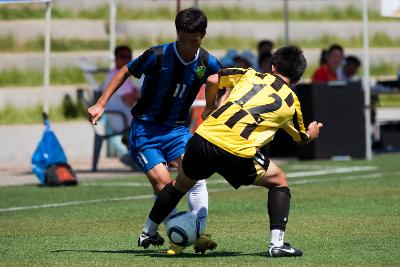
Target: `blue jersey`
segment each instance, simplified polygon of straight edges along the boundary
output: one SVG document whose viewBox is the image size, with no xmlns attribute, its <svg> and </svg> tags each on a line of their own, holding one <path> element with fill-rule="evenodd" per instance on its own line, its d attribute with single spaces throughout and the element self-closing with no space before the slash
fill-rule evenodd
<svg viewBox="0 0 400 267">
<path fill-rule="evenodd" d="M 142 95 L 138 102 L 132 109 L 132 115 L 141 120 L 150 121 L 168 125 L 178 125 L 187 124 L 189 117 L 189 110 L 197 95 L 202 84 L 204 84 L 208 76 L 215 73 L 220 69 L 220 65 L 217 59 L 202 48 L 197 51 L 195 59 L 187 63 L 179 56 L 175 42 L 149 48 L 140 56 L 127 64 L 130 73 L 137 78 L 140 78 L 144 73 L 145 77 L 142 88 Z"/>
</svg>

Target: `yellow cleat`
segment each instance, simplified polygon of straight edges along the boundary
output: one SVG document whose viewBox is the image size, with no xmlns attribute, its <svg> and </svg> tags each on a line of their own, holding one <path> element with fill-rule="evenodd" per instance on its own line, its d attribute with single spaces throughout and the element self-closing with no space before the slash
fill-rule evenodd
<svg viewBox="0 0 400 267">
<path fill-rule="evenodd" d="M 194 247 L 195 253 L 199 253 L 204 254 L 206 250 L 212 250 L 216 248 L 217 247 L 217 243 L 210 238 L 212 237 L 208 234 L 201 234 L 198 240 L 195 242 Z"/>
<path fill-rule="evenodd" d="M 175 244 L 171 242 L 169 244 L 169 249 L 167 251 L 167 255 L 177 255 L 181 253 L 182 253 L 185 248 L 186 247 L 182 247 Z"/>
</svg>

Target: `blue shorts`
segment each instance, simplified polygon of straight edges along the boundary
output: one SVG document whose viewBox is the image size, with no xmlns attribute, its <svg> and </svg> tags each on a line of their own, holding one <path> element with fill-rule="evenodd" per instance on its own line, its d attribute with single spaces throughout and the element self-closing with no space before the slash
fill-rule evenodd
<svg viewBox="0 0 400 267">
<path fill-rule="evenodd" d="M 134 118 L 131 123 L 130 138 L 130 150 L 132 158 L 141 169 L 146 173 L 159 163 L 169 163 L 184 154 L 186 144 L 192 135 L 185 126 L 167 126 L 152 122 L 140 120 Z"/>
</svg>

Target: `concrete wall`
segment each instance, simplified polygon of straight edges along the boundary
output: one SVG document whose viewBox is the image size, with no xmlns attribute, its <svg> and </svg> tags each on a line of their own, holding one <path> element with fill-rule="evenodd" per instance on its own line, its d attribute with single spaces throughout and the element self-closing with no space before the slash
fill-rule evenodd
<svg viewBox="0 0 400 267">
<path fill-rule="evenodd" d="M 19 68 L 24 69 L 29 68 L 39 70 L 43 70 L 43 53 L 25 53 L 21 54 L 17 53 L 0 53 L 0 71 L 11 68 Z M 106 64 L 108 61 L 108 51 L 99 51 L 97 52 L 84 52 L 62 53 L 51 53 L 51 66 L 60 68 L 69 67 L 78 67 L 78 62 L 82 57 L 99 64 Z M 398 48 L 370 48 L 370 60 L 371 64 L 387 63 L 392 64 L 400 64 L 400 47 Z M 321 49 L 316 48 L 314 49 L 303 49 L 307 60 L 311 64 L 317 64 L 320 56 Z M 345 49 L 345 54 L 353 54 L 362 58 L 363 52 L 363 48 L 355 49 Z M 219 58 L 225 54 L 226 50 L 208 50 L 212 53 Z M 137 56 L 143 51 L 134 51 L 134 55 Z"/>
<path fill-rule="evenodd" d="M 42 124 L 35 124 L 33 125 L 16 125 L 0 126 L 0 138 L 2 146 L 0 153 L 0 163 L 6 163 L 24 162 L 26 163 L 31 161 L 31 157 L 43 133 L 44 127 Z M 94 133 L 89 123 L 85 121 L 80 122 L 60 123 L 52 123 L 52 128 L 63 148 L 69 160 L 90 159 L 92 155 Z"/>
</svg>

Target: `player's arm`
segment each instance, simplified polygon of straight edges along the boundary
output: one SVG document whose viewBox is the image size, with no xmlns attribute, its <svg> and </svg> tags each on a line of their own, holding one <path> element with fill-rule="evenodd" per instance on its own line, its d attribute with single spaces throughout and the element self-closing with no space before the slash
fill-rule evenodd
<svg viewBox="0 0 400 267">
<path fill-rule="evenodd" d="M 156 63 L 156 57 L 153 47 L 145 51 L 142 55 L 128 63 L 127 65 L 120 69 L 107 86 L 102 95 L 99 99 L 96 104 L 88 109 L 89 117 L 89 121 L 95 125 L 99 119 L 104 112 L 105 107 L 110 98 L 119 88 L 126 80 L 130 76 L 132 75 L 139 79 L 143 74 L 148 74 L 153 67 Z"/>
<path fill-rule="evenodd" d="M 216 108 L 216 98 L 218 91 L 219 81 L 220 77 L 218 73 L 211 75 L 207 78 L 205 92 L 205 96 L 206 104 L 205 109 L 201 116 L 203 120 L 208 117 L 209 114 L 213 112 Z"/>
<path fill-rule="evenodd" d="M 305 128 L 299 101 L 298 101 L 297 97 L 294 97 L 295 112 L 293 118 L 288 121 L 284 124 L 282 128 L 299 144 L 304 145 L 309 143 L 317 138 L 319 134 L 319 129 L 324 125 L 315 121 L 311 122 L 307 128 L 307 131 Z"/>
<path fill-rule="evenodd" d="M 219 88 L 233 88 L 239 81 L 246 72 L 248 70 L 237 68 L 230 68 L 224 69 L 219 70 L 217 74 L 210 75 L 207 79 L 206 87 L 205 91 L 206 105 L 205 110 L 202 115 L 203 120 L 210 114 L 218 107 L 217 102 L 220 103 L 222 102 L 221 99 L 217 100 L 217 96 Z M 229 92 L 225 92 L 224 96 L 226 97 L 229 96 Z"/>
<path fill-rule="evenodd" d="M 88 110 L 89 120 L 92 124 L 96 125 L 98 121 L 104 112 L 105 107 L 112 95 L 115 93 L 131 74 L 128 69 L 127 66 L 123 66 L 112 79 L 106 87 L 104 91 L 98 100 L 95 105 L 91 106 Z"/>
</svg>

